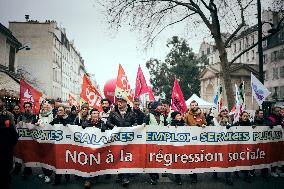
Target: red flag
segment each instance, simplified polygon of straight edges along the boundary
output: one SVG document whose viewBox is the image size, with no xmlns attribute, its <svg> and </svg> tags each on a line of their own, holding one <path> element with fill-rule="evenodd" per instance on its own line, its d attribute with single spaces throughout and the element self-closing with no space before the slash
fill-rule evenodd
<svg viewBox="0 0 284 189">
<path fill-rule="evenodd" d="M 131 89 L 130 84 L 122 66 L 119 63 L 119 67 L 117 79 L 115 91 L 115 96 L 118 98 L 122 98 L 126 100 L 127 100 L 128 103 L 133 103 L 133 96 L 134 96 Z"/>
<path fill-rule="evenodd" d="M 148 87 L 149 101 L 155 101 L 155 98 L 151 87 Z"/>
<path fill-rule="evenodd" d="M 20 81 L 20 105 L 21 111 L 24 111 L 24 103 L 27 102 L 31 102 L 33 106 L 32 108 L 34 113 L 37 114 L 39 113 L 40 107 L 40 98 L 42 95 L 43 94 L 32 87 L 22 79 Z"/>
<path fill-rule="evenodd" d="M 96 108 L 100 110 L 101 110 L 101 105 L 100 103 L 102 98 L 99 92 L 95 86 L 94 87 L 86 74 L 84 74 L 83 78 L 82 91 L 80 96 L 81 98 L 81 104 L 86 103 L 88 103 L 90 108 Z"/>
<path fill-rule="evenodd" d="M 172 108 L 174 111 L 178 111 L 182 113 L 185 113 L 187 111 L 187 107 L 184 99 L 183 94 L 181 90 L 177 79 L 175 79 L 173 88 L 172 93 Z"/>
<path fill-rule="evenodd" d="M 135 94 L 135 98 L 137 98 L 141 95 L 145 93 L 148 93 L 148 87 L 144 76 L 141 68 L 140 65 L 139 65 L 137 73 L 136 82 Z"/>
<path fill-rule="evenodd" d="M 68 102 L 70 106 L 71 105 L 77 106 L 78 104 L 78 103 L 75 98 L 71 95 L 69 94 Z"/>
</svg>

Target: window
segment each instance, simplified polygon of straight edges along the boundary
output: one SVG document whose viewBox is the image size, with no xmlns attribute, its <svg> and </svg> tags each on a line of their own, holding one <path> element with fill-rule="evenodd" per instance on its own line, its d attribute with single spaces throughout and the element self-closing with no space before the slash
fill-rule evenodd
<svg viewBox="0 0 284 189">
<path fill-rule="evenodd" d="M 263 74 L 264 76 L 264 80 L 267 80 L 265 81 L 269 80 L 269 73 L 268 75 L 269 71 L 268 70 L 263 72 L 265 73 Z"/>
<path fill-rule="evenodd" d="M 278 68 L 273 68 L 273 79 L 272 77 L 273 80 L 278 79 L 279 79 L 278 70 Z"/>
<path fill-rule="evenodd" d="M 280 98 L 284 99 L 284 86 L 280 86 L 280 93 L 279 91 L 280 95 Z"/>
<path fill-rule="evenodd" d="M 253 61 L 255 58 L 255 51 L 253 49 L 251 54 L 253 55 L 251 56 Z"/>
<path fill-rule="evenodd" d="M 207 55 L 210 54 L 210 48 L 207 48 Z"/>
<path fill-rule="evenodd" d="M 243 50 L 242 49 L 241 44 L 242 46 L 241 40 L 239 43 L 239 51 Z"/>
<path fill-rule="evenodd" d="M 255 41 L 254 40 L 254 35 L 252 35 L 251 38 L 251 42 L 253 45 Z"/>
<path fill-rule="evenodd" d="M 266 64 L 267 62 L 267 55 L 265 53 L 263 56 L 263 63 Z"/>
<path fill-rule="evenodd" d="M 234 45 L 234 53 L 236 53 L 236 42 Z"/>
<path fill-rule="evenodd" d="M 245 47 L 247 48 L 249 45 L 249 41 L 247 36 L 245 39 Z"/>
<path fill-rule="evenodd" d="M 246 52 L 246 61 L 249 62 L 249 52 Z"/>
<path fill-rule="evenodd" d="M 277 60 L 277 51 L 273 51 L 271 54 L 271 62 L 273 62 Z"/>
<path fill-rule="evenodd" d="M 280 68 L 280 78 L 284 78 L 284 66 L 283 66 L 281 67 Z"/>
</svg>

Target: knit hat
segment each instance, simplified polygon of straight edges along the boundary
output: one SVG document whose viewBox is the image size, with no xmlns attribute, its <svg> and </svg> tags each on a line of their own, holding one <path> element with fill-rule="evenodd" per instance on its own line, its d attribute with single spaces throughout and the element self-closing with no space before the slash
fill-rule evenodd
<svg viewBox="0 0 284 189">
<path fill-rule="evenodd" d="M 76 107 L 74 105 L 71 107 L 71 111 L 76 111 Z"/>
<path fill-rule="evenodd" d="M 154 101 L 150 104 L 149 109 L 155 110 L 160 104 L 161 106 L 160 102 L 156 101 Z"/>
<path fill-rule="evenodd" d="M 175 119 L 176 115 L 180 114 L 181 116 L 181 113 L 177 111 L 175 111 L 171 113 L 171 118 L 174 119 Z"/>
</svg>

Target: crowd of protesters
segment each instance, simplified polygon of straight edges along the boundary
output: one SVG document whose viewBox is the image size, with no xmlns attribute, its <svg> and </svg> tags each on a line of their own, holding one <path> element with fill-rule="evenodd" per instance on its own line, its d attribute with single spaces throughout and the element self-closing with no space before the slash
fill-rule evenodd
<svg viewBox="0 0 284 189">
<path fill-rule="evenodd" d="M 139 99 L 135 99 L 132 108 L 124 98 L 118 98 L 115 105 L 108 99 L 101 99 L 102 111 L 94 108 L 89 108 L 88 104 L 84 104 L 79 108 L 75 106 L 66 106 L 53 100 L 45 100 L 42 102 L 39 114 L 35 115 L 32 110 L 32 103 L 28 102 L 24 103 L 24 111 L 20 113 L 20 106 L 16 104 L 10 112 L 5 109 L 4 99 L 0 99 L 0 152 L 6 155 L 0 155 L 0 183 L 3 183 L 4 188 L 9 188 L 9 183 L 11 179 L 10 173 L 13 169 L 13 174 L 17 175 L 21 173 L 24 180 L 28 179 L 32 172 L 31 167 L 25 166 L 22 172 L 22 164 L 16 162 L 13 167 L 13 148 L 17 142 L 18 136 L 14 125 L 29 124 L 31 129 L 38 126 L 60 124 L 64 127 L 69 124 L 73 125 L 77 125 L 83 128 L 90 127 L 99 128 L 102 133 L 115 127 L 132 127 L 138 125 L 142 125 L 146 126 L 150 124 L 161 126 L 172 126 L 176 127 L 185 126 L 195 126 L 203 128 L 207 126 L 222 126 L 228 129 L 232 126 L 250 126 L 254 128 L 258 126 L 269 126 L 272 128 L 278 125 L 284 126 L 284 108 L 274 107 L 271 116 L 265 117 L 262 109 L 256 110 L 253 123 L 250 121 L 248 111 L 243 111 L 240 115 L 239 120 L 234 121 L 232 116 L 229 115 L 229 111 L 227 107 L 222 107 L 218 115 L 215 116 L 211 110 L 206 114 L 204 114 L 196 101 L 192 101 L 187 112 L 183 114 L 179 112 L 171 110 L 170 102 L 166 100 L 155 101 L 148 104 L 147 108 L 142 110 Z M 234 171 L 234 177 L 243 177 L 244 181 L 250 183 L 255 175 L 255 171 L 241 171 L 241 173 Z M 45 183 L 50 183 L 53 171 L 42 167 L 42 174 L 38 175 Z M 116 181 L 126 188 L 129 184 L 130 174 L 118 174 Z M 272 167 L 270 173 L 272 177 L 284 176 L 284 167 Z M 90 188 L 93 183 L 95 183 L 99 177 L 85 178 L 84 188 Z M 155 185 L 158 183 L 159 173 L 151 173 L 149 176 L 150 184 Z M 225 183 L 233 186 L 233 177 L 231 173 L 225 172 Z M 264 180 L 268 181 L 270 171 L 266 168 L 261 170 L 261 175 Z M 62 174 L 55 174 L 53 185 L 60 185 Z M 181 174 L 175 174 L 175 181 L 178 185 L 182 184 Z M 198 179 L 197 174 L 194 173 L 190 175 L 192 183 L 197 183 Z M 70 183 L 70 175 L 64 174 L 65 181 Z M 218 176 L 215 171 L 212 177 L 217 180 Z M 105 175 L 106 180 L 112 177 L 110 175 Z M 82 179 L 81 177 L 75 176 L 76 179 Z"/>
</svg>

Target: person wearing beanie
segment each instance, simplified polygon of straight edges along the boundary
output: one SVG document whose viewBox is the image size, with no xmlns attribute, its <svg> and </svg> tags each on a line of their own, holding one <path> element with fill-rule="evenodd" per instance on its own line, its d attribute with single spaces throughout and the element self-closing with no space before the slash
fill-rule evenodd
<svg viewBox="0 0 284 189">
<path fill-rule="evenodd" d="M 71 112 L 69 114 L 67 118 L 67 123 L 70 124 L 74 124 L 74 122 L 77 116 L 77 111 L 76 106 L 73 105 L 71 108 Z"/>
<path fill-rule="evenodd" d="M 175 111 L 171 113 L 170 116 L 171 116 L 171 120 L 170 125 L 173 126 L 177 127 L 180 126 L 185 126 L 185 121 L 184 121 L 181 113 L 177 111 Z M 178 185 L 182 185 L 181 175 L 179 174 L 175 174 L 175 181 Z"/>
<path fill-rule="evenodd" d="M 176 111 L 175 111 L 171 113 L 171 120 L 172 118 L 171 123 L 170 125 L 173 126 L 184 126 L 186 125 L 184 120 L 183 119 L 182 114 L 180 112 Z"/>
<path fill-rule="evenodd" d="M 137 121 L 135 115 L 131 108 L 127 103 L 127 99 L 123 98 L 118 98 L 117 101 L 117 103 L 112 111 L 111 111 L 107 121 L 107 126 L 109 129 L 113 129 L 115 127 L 130 127 L 135 126 L 137 125 Z M 128 186 L 130 182 L 129 180 L 130 174 L 126 173 L 122 174 L 119 174 L 118 177 L 117 181 L 121 183 L 123 187 L 127 187 Z"/>
<path fill-rule="evenodd" d="M 168 118 L 161 113 L 164 111 L 161 103 L 157 101 L 154 101 L 149 104 L 149 114 L 144 117 L 144 119 L 143 124 L 148 125 L 163 126 L 167 126 L 168 124 L 166 119 Z M 159 174 L 157 173 L 150 173 L 150 184 L 152 185 L 156 185 L 158 181 L 159 177 Z"/>
</svg>

